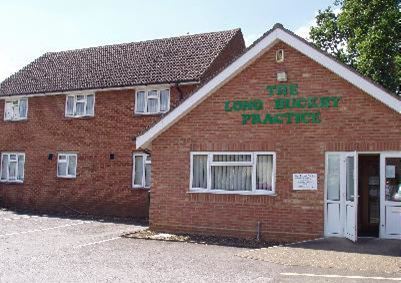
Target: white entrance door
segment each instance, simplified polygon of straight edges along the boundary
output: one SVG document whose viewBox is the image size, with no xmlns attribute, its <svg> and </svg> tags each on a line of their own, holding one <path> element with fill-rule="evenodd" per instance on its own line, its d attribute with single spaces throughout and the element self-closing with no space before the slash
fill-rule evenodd
<svg viewBox="0 0 401 283">
<path fill-rule="evenodd" d="M 335 152 L 326 154 L 326 168 L 325 211 L 325 235 L 330 236 L 345 237 L 353 241 L 357 241 L 357 213 L 358 209 L 357 184 L 357 167 L 357 154 L 348 152 Z"/>
<path fill-rule="evenodd" d="M 380 237 L 384 238 L 401 239 L 401 153 L 381 153 L 380 169 L 381 171 L 380 177 L 381 181 L 380 204 Z"/>
<path fill-rule="evenodd" d="M 357 240 L 357 222 L 358 200 L 358 186 L 357 182 L 358 178 L 357 169 L 357 157 L 356 153 L 350 153 L 344 155 L 345 177 L 345 183 L 344 187 L 345 191 L 343 197 L 345 200 L 345 219 L 344 236 L 354 242 Z"/>
</svg>

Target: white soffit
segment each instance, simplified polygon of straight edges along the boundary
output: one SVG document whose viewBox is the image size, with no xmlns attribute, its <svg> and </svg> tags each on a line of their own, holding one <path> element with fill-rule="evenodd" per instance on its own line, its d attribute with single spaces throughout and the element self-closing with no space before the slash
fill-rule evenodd
<svg viewBox="0 0 401 283">
<path fill-rule="evenodd" d="M 136 138 L 136 148 L 147 148 L 153 140 L 201 103 L 223 85 L 262 55 L 272 46 L 278 41 L 282 41 L 328 69 L 339 76 L 375 98 L 394 110 L 398 113 L 401 113 L 401 101 L 396 98 L 392 95 L 362 76 L 351 70 L 324 53 L 317 50 L 293 34 L 279 27 L 277 27 L 241 56 L 211 80 L 204 85 L 191 96 L 142 135 Z"/>
</svg>

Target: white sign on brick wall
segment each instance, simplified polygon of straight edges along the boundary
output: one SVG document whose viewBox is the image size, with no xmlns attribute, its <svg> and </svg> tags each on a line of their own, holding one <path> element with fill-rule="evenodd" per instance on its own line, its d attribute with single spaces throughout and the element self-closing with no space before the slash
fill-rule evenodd
<svg viewBox="0 0 401 283">
<path fill-rule="evenodd" d="M 297 174 L 293 174 L 293 190 L 317 190 L 317 174 L 307 173 L 295 173 Z"/>
</svg>

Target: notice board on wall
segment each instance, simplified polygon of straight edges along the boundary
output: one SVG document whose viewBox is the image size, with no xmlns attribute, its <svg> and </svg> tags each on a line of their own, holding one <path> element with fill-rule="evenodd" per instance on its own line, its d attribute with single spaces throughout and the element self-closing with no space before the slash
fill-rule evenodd
<svg viewBox="0 0 401 283">
<path fill-rule="evenodd" d="M 317 190 L 317 174 L 313 173 L 295 173 L 297 174 L 293 174 L 293 190 Z"/>
</svg>

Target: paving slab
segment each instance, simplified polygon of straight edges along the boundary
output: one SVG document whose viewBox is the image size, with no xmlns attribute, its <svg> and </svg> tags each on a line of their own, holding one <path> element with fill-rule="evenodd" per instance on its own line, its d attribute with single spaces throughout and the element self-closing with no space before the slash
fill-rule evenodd
<svg viewBox="0 0 401 283">
<path fill-rule="evenodd" d="M 384 240 L 372 238 L 370 239 L 359 239 L 358 243 L 354 243 L 346 239 L 332 238 L 328 238 L 284 246 L 278 246 L 247 251 L 238 255 L 245 258 L 260 260 L 288 266 L 305 266 L 356 271 L 395 274 L 401 274 L 401 259 L 400 255 L 401 247 L 401 240 Z"/>
</svg>

